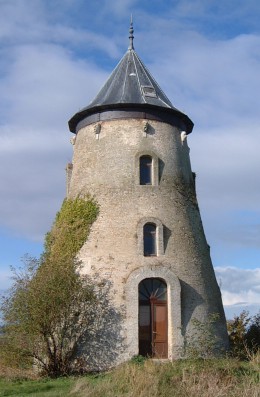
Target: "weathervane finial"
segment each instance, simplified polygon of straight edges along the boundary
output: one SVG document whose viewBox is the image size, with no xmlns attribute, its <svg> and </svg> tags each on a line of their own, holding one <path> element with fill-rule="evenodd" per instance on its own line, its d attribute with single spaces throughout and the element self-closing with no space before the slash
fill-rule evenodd
<svg viewBox="0 0 260 397">
<path fill-rule="evenodd" d="M 131 13 L 130 25 L 129 34 L 129 45 L 128 49 L 131 50 L 133 50 L 134 49 L 133 42 L 134 37 L 133 32 L 134 34 L 133 23 L 133 18 Z"/>
</svg>

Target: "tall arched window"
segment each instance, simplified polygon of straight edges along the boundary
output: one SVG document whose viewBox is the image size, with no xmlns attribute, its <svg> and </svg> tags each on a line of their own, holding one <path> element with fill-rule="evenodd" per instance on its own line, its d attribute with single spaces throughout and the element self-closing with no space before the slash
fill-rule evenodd
<svg viewBox="0 0 260 397">
<path fill-rule="evenodd" d="M 151 185 L 152 183 L 152 157 L 147 155 L 145 155 L 140 157 L 140 185 Z"/>
<path fill-rule="evenodd" d="M 144 252 L 144 256 L 156 256 L 157 254 L 157 240 L 156 225 L 152 223 L 146 223 L 143 228 L 143 240 Z"/>
</svg>

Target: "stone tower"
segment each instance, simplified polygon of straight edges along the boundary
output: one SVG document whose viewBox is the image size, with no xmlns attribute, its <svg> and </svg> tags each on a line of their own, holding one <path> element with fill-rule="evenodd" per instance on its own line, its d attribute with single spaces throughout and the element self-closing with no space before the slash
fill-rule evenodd
<svg viewBox="0 0 260 397">
<path fill-rule="evenodd" d="M 213 324 L 213 331 L 216 348 L 227 348 L 227 331 L 221 296 L 212 265 L 209 248 L 204 233 L 195 192 L 195 175 L 191 169 L 186 136 L 192 132 L 193 124 L 189 117 L 174 107 L 135 52 L 133 44 L 133 26 L 131 22 L 128 50 L 94 100 L 69 120 L 70 131 L 75 134 L 73 162 L 67 169 L 68 175 L 68 198 L 89 194 L 95 197 L 100 207 L 100 213 L 92 228 L 90 235 L 78 255 L 84 266 L 84 272 L 110 283 L 109 305 L 110 310 L 102 330 L 92 337 L 92 342 L 82 348 L 82 355 L 86 354 L 91 367 L 99 369 L 114 365 L 139 354 L 155 357 L 174 359 L 184 354 L 186 344 L 202 338 L 197 332 L 205 332 L 197 327 L 194 320 L 208 325 L 211 314 L 217 315 L 217 320 Z"/>
</svg>

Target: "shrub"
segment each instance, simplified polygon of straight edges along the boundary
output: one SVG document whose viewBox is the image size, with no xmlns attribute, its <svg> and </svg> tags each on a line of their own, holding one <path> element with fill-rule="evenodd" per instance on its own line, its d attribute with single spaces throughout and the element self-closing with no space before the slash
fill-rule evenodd
<svg viewBox="0 0 260 397">
<path fill-rule="evenodd" d="M 259 313 L 252 317 L 247 331 L 245 337 L 246 343 L 249 349 L 252 353 L 257 353 L 258 350 L 259 352 L 260 346 L 260 312 L 257 312 Z"/>
<path fill-rule="evenodd" d="M 231 354 L 236 357 L 242 359 L 246 359 L 250 358 L 250 356 L 258 351 L 260 346 L 260 311 L 255 317 L 250 317 L 248 311 L 242 311 L 239 315 L 234 317 L 234 319 L 227 322 L 230 344 L 231 350 Z"/>
<path fill-rule="evenodd" d="M 97 302 L 93 284 L 88 277 L 80 275 L 81 264 L 76 258 L 76 254 L 86 240 L 92 224 L 98 215 L 98 208 L 95 202 L 88 197 L 87 199 L 79 198 L 72 200 L 65 200 L 57 216 L 51 231 L 47 234 L 45 244 L 45 251 L 40 259 L 24 257 L 24 266 L 17 271 L 14 269 L 14 283 L 9 292 L 2 302 L 2 308 L 4 324 L 2 342 L 5 359 L 11 363 L 27 366 L 33 363 L 45 373 L 52 377 L 69 374 L 73 371 L 73 364 L 79 341 L 83 338 L 86 330 L 93 322 L 93 306 Z"/>
<path fill-rule="evenodd" d="M 185 357 L 194 358 L 210 358 L 214 357 L 218 353 L 223 353 L 219 344 L 219 340 L 215 333 L 215 326 L 219 319 L 219 314 L 213 313 L 208 316 L 208 321 L 201 321 L 195 318 L 192 320 L 193 332 L 192 336 L 188 338 L 186 336 L 185 345 L 185 349 L 184 353 Z"/>
</svg>

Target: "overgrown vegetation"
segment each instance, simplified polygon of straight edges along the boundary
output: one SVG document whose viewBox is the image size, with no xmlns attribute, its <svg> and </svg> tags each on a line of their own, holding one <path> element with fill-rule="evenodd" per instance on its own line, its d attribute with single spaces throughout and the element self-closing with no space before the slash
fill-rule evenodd
<svg viewBox="0 0 260 397">
<path fill-rule="evenodd" d="M 101 378 L 98 382 L 94 382 L 90 379 L 84 378 L 77 381 L 71 394 L 72 396 L 83 397 L 104 397 L 129 396 L 136 397 L 162 397 L 166 396 L 191 397 L 232 396 L 236 397 L 257 396 L 259 376 L 258 372 L 254 367 L 249 364 L 243 365 L 235 361 L 227 360 L 211 360 L 209 367 L 207 360 L 190 360 L 176 361 L 172 363 L 156 363 L 150 360 L 146 360 L 142 366 L 134 364 L 129 364 L 123 365 L 105 377 Z"/>
<path fill-rule="evenodd" d="M 76 255 L 87 239 L 92 225 L 96 219 L 98 214 L 98 207 L 96 202 L 92 198 L 88 197 L 82 198 L 78 197 L 75 199 L 65 199 L 60 210 L 57 214 L 52 228 L 50 232 L 46 234 L 45 243 L 45 250 L 43 256 L 45 261 L 53 262 L 71 259 L 75 258 Z"/>
<path fill-rule="evenodd" d="M 185 357 L 192 358 L 211 358 L 217 355 L 222 355 L 226 352 L 222 348 L 218 347 L 219 342 L 217 337 L 215 334 L 215 326 L 219 319 L 219 314 L 210 314 L 206 322 L 201 321 L 195 318 L 191 321 L 194 329 L 193 335 L 185 340 L 184 353 Z"/>
<path fill-rule="evenodd" d="M 210 361 L 201 359 L 193 360 L 180 360 L 169 363 L 158 363 L 148 360 L 127 363 L 106 374 L 92 375 L 76 378 L 66 378 L 55 380 L 29 381 L 9 382 L 0 379 L 0 396 L 14 396 L 55 397 L 61 396 L 80 397 L 158 397 L 199 397 L 259 397 L 259 362 L 256 357 L 247 363 L 234 359 L 211 359 Z"/>
<path fill-rule="evenodd" d="M 201 321 L 195 318 L 192 321 L 194 331 L 191 337 L 185 339 L 184 348 L 184 357 L 196 359 L 197 358 L 209 359 L 218 356 L 222 356 L 227 354 L 231 357 L 243 360 L 250 360 L 252 356 L 258 354 L 260 349 L 260 312 L 254 316 L 249 316 L 249 312 L 243 311 L 232 319 L 227 321 L 227 325 L 230 348 L 228 352 L 224 350 L 215 333 L 215 326 L 219 319 L 219 314 L 210 314 L 207 321 Z"/>
<path fill-rule="evenodd" d="M 230 342 L 230 352 L 232 356 L 238 358 L 243 359 L 247 359 L 258 352 L 260 348 L 260 312 L 254 316 L 250 318 L 248 311 L 242 311 L 240 314 L 227 322 L 229 336 Z"/>
<path fill-rule="evenodd" d="M 76 258 L 77 253 L 87 239 L 91 226 L 98 214 L 98 206 L 92 198 L 77 198 L 73 200 L 66 199 L 57 215 L 51 231 L 46 235 L 45 249 L 40 259 L 25 257 L 23 268 L 14 272 L 14 283 L 7 296 L 3 299 L 2 306 L 4 325 L 1 339 L 2 349 L 2 357 L 8 365 L 18 365 L 22 368 L 33 364 L 46 374 L 52 377 L 66 375 L 75 370 L 74 359 L 79 343 L 84 337 L 86 330 L 92 321 L 93 313 L 92 309 L 96 302 L 96 297 L 93 283 L 85 276 L 80 275 L 81 264 Z"/>
</svg>

